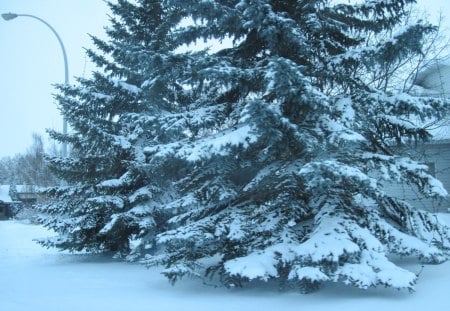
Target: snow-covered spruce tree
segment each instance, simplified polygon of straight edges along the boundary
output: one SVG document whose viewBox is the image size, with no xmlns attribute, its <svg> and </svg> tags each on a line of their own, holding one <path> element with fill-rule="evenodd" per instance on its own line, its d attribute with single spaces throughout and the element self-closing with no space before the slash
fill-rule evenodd
<svg viewBox="0 0 450 311">
<path fill-rule="evenodd" d="M 362 288 L 382 285 L 387 287 L 411 289 L 417 278 L 415 274 L 399 267 L 389 259 L 388 255 L 415 256 L 428 263 L 437 263 L 448 259 L 450 230 L 433 215 L 419 210 L 383 192 L 383 181 L 390 180 L 413 183 L 427 196 L 447 196 L 442 184 L 427 173 L 427 167 L 395 152 L 394 146 L 410 139 L 429 139 L 429 133 L 408 123 L 409 118 L 441 118 L 447 105 L 437 100 L 381 91 L 366 83 L 365 75 L 375 69 L 421 51 L 421 41 L 434 27 L 424 23 L 413 24 L 373 45 L 370 38 L 398 24 L 411 0 L 380 0 L 360 1 L 355 5 L 322 0 L 218 0 L 214 1 L 166 0 L 165 5 L 193 22 L 181 24 L 174 33 L 180 44 L 215 38 L 233 40 L 233 46 L 205 56 L 203 69 L 193 73 L 189 83 L 198 89 L 187 109 L 197 114 L 193 129 L 187 128 L 188 138 L 148 147 L 144 150 L 150 164 L 164 162 L 169 166 L 184 161 L 185 176 L 174 183 L 178 197 L 163 207 L 178 213 L 168 221 L 169 230 L 158 235 L 157 240 L 164 250 L 158 255 L 147 255 L 144 261 L 149 265 L 162 264 L 169 279 L 173 282 L 184 276 L 219 276 L 224 285 L 233 286 L 252 280 L 278 280 L 283 286 L 295 286 L 308 292 L 324 281 L 342 282 Z"/>
<path fill-rule="evenodd" d="M 132 3 L 121 0 L 109 4 L 112 12 L 111 27 L 107 29 L 108 41 L 92 38 L 98 51 L 88 50 L 88 54 L 99 69 L 88 79 L 79 79 L 77 86 L 59 86 L 61 92 L 57 97 L 61 110 L 72 130 L 70 134 L 64 135 L 54 132 L 50 133 L 57 141 L 69 143 L 72 149 L 70 157 L 51 159 L 52 168 L 60 178 L 66 181 L 66 186 L 49 188 L 46 193 L 51 200 L 40 209 L 47 215 L 40 220 L 43 224 L 59 233 L 57 237 L 40 241 L 45 245 L 71 250 L 85 250 L 93 252 L 112 251 L 122 256 L 134 254 L 129 242 L 133 239 L 146 241 L 147 248 L 155 234 L 164 224 L 164 212 L 158 211 L 156 202 L 165 196 L 170 195 L 170 185 L 166 185 L 154 167 L 149 169 L 141 146 L 167 142 L 169 137 L 180 137 L 184 129 L 178 125 L 180 117 L 165 121 L 164 115 L 176 110 L 186 98 L 185 91 L 178 85 L 177 78 L 191 58 L 181 54 L 173 55 L 169 53 L 173 44 L 167 36 L 171 23 L 178 23 L 175 16 L 164 16 L 159 2 L 142 0 Z M 157 116 L 163 116 L 161 121 Z"/>
</svg>

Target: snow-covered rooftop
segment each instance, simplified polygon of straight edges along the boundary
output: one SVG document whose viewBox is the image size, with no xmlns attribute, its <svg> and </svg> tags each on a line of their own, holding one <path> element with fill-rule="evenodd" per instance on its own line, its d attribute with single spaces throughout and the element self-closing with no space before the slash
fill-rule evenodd
<svg viewBox="0 0 450 311">
<path fill-rule="evenodd" d="M 13 202 L 9 194 L 9 190 L 10 186 L 8 185 L 0 185 L 0 201 L 7 203 L 9 203 Z"/>
<path fill-rule="evenodd" d="M 37 191 L 38 189 L 38 187 L 34 185 L 16 185 L 15 187 L 17 192 L 22 193 L 33 193 Z"/>
<path fill-rule="evenodd" d="M 414 88 L 412 89 L 412 93 L 417 96 L 433 96 L 450 99 L 450 61 L 433 64 L 418 74 L 418 75 L 414 83 Z M 430 127 L 430 131 L 433 136 L 433 141 L 450 140 L 450 115 L 447 118 Z"/>
<path fill-rule="evenodd" d="M 423 71 L 419 73 L 415 81 L 415 85 L 420 86 L 428 90 L 434 91 L 440 93 L 441 96 L 450 97 L 450 64 L 444 63 L 438 63 L 430 66 Z"/>
<path fill-rule="evenodd" d="M 430 131 L 433 136 L 432 140 L 437 141 L 450 140 L 450 123 L 448 123 L 434 128 Z"/>
</svg>

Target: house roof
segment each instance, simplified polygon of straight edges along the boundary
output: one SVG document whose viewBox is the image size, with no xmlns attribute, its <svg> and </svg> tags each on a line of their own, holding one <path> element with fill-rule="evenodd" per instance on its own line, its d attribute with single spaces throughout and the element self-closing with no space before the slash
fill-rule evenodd
<svg viewBox="0 0 450 311">
<path fill-rule="evenodd" d="M 0 201 L 4 202 L 5 203 L 12 203 L 13 201 L 10 196 L 9 194 L 9 190 L 10 186 L 8 185 L 0 185 Z"/>
<path fill-rule="evenodd" d="M 448 118 L 439 123 L 435 126 L 430 129 L 430 132 L 433 136 L 432 140 L 440 140 L 438 141 L 445 140 L 450 140 L 450 118 Z"/>
<path fill-rule="evenodd" d="M 414 83 L 416 85 L 423 87 L 423 88 L 431 91 L 438 92 L 441 96 L 448 97 L 450 96 L 450 64 L 444 63 L 435 63 L 427 68 L 423 71 L 419 73 Z"/>
<path fill-rule="evenodd" d="M 16 191 L 19 193 L 34 193 L 38 190 L 37 188 L 39 187 L 32 185 L 16 185 Z"/>
<path fill-rule="evenodd" d="M 434 63 L 418 74 L 417 78 L 414 82 L 415 86 L 413 90 L 413 94 L 420 96 L 434 96 L 450 99 L 450 62 L 446 62 L 442 62 Z M 432 141 L 450 141 L 450 115 L 448 117 L 440 121 L 429 128 L 430 132 L 433 136 Z"/>
</svg>

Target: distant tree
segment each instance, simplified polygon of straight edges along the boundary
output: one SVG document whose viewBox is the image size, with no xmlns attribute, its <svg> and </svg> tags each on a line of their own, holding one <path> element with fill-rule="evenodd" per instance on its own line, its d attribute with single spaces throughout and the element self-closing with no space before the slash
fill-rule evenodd
<svg viewBox="0 0 450 311">
<path fill-rule="evenodd" d="M 10 175 L 8 167 L 9 167 L 9 162 L 10 158 L 5 157 L 1 159 L 0 160 L 0 184 L 8 184 L 10 181 Z"/>
<path fill-rule="evenodd" d="M 16 173 L 18 176 L 18 180 L 20 184 L 34 185 L 42 187 L 45 187 L 58 184 L 57 179 L 52 174 L 49 169 L 48 164 L 45 159 L 45 150 L 42 137 L 38 134 L 33 134 L 32 138 L 33 140 L 32 144 L 24 155 L 20 155 L 16 158 L 17 164 Z"/>
<path fill-rule="evenodd" d="M 13 157 L 6 157 L 0 160 L 0 173 L 1 183 L 6 184 L 21 184 L 32 185 L 42 187 L 46 187 L 52 185 L 57 185 L 59 182 L 51 172 L 45 159 L 46 153 L 42 136 L 35 133 L 32 136 L 32 144 L 24 154 L 18 154 Z"/>
</svg>

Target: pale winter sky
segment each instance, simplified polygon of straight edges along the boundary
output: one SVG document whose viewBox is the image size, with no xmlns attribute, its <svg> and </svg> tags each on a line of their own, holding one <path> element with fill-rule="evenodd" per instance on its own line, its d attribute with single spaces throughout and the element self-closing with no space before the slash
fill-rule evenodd
<svg viewBox="0 0 450 311">
<path fill-rule="evenodd" d="M 33 131 L 45 136 L 45 128 L 62 129 L 62 120 L 52 95 L 55 91 L 53 84 L 64 82 L 64 65 L 61 49 L 55 36 L 43 23 L 28 17 L 20 17 L 7 22 L 0 18 L 0 69 L 0 157 L 9 156 L 25 152 L 30 145 Z M 71 83 L 75 81 L 74 77 L 87 77 L 94 68 L 85 55 L 83 47 L 92 47 L 88 33 L 105 38 L 103 27 L 108 25 L 108 9 L 103 0 L 0 0 L 0 14 L 9 12 L 34 15 L 45 20 L 58 32 L 65 46 L 69 64 L 69 78 Z M 419 4 L 426 8 L 432 17 L 436 17 L 439 11 L 450 17 L 450 0 L 418 0 Z M 450 19 L 447 19 L 446 27 L 450 28 Z"/>
<path fill-rule="evenodd" d="M 14 20 L 6 21 L 0 18 L 0 69 L 0 157 L 23 153 L 31 144 L 32 133 L 36 132 L 46 136 L 45 129 L 50 128 L 62 131 L 62 120 L 52 94 L 55 94 L 54 84 L 64 82 L 64 65 L 62 51 L 56 37 L 46 25 L 39 21 L 29 17 L 18 17 Z M 103 0 L 0 0 L 0 14 L 9 12 L 34 15 L 48 22 L 59 34 L 64 44 L 67 54 L 69 69 L 69 82 L 75 82 L 74 77 L 88 76 L 94 67 L 85 56 L 84 47 L 92 46 L 89 34 L 105 37 L 103 27 L 108 24 L 108 9 Z"/>
</svg>

